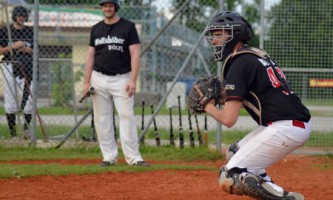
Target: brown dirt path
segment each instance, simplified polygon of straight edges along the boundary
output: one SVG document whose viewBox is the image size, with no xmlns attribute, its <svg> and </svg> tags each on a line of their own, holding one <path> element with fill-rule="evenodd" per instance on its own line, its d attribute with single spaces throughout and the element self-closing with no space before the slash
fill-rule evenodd
<svg viewBox="0 0 333 200">
<path fill-rule="evenodd" d="M 104 200 L 108 199 L 127 200 L 212 200 L 248 200 L 252 198 L 241 196 L 229 195 L 219 189 L 217 181 L 217 171 L 224 161 L 218 162 L 201 162 L 197 164 L 203 165 L 216 166 L 216 171 L 194 170 L 181 171 L 169 170 L 165 170 L 145 172 L 137 172 L 133 173 L 123 172 L 118 173 L 110 172 L 106 174 L 88 175 L 50 176 L 45 176 L 17 179 L 0 179 L 0 200 L 57 200 L 61 199 L 68 200 Z M 268 169 L 268 172 L 273 178 L 276 183 L 288 190 L 296 191 L 304 194 L 307 200 L 333 200 L 333 159 L 322 157 L 302 155 L 291 155 Z M 95 161 L 75 160 L 56 160 L 47 162 L 55 162 L 63 164 L 90 164 Z M 12 162 L 10 163 L 20 164 L 27 163 L 42 164 L 46 161 L 27 161 L 25 162 Z"/>
</svg>

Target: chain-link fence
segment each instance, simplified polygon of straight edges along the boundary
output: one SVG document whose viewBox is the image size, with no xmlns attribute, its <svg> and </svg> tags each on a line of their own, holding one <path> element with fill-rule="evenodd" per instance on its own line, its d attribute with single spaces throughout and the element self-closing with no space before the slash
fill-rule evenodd
<svg viewBox="0 0 333 200">
<path fill-rule="evenodd" d="M 179 130 L 179 118 L 181 118 L 184 132 L 189 133 L 189 124 L 185 102 L 185 97 L 194 81 L 204 74 L 218 74 L 218 68 L 212 57 L 207 43 L 202 38 L 205 25 L 216 10 L 236 10 L 246 17 L 253 26 L 256 34 L 249 45 L 264 48 L 278 62 L 291 82 L 294 90 L 311 111 L 313 131 L 307 146 L 324 151 L 331 151 L 333 132 L 333 71 L 331 67 L 333 63 L 333 2 L 329 0 L 319 2 L 288 0 L 223 1 L 156 0 L 120 1 L 119 16 L 135 22 L 141 41 L 141 67 L 137 85 L 137 93 L 135 97 L 135 111 L 140 138 L 154 135 L 153 117 L 159 131 L 164 139 L 169 140 L 170 126 L 177 139 Z M 0 87 L 0 96 L 2 100 L 8 95 L 7 101 L 1 104 L 0 133 L 3 141 L 8 142 L 15 133 L 20 138 L 24 137 L 28 129 L 32 134 L 32 141 L 63 140 L 67 136 L 79 140 L 83 137 L 93 139 L 94 131 L 90 110 L 92 105 L 89 98 L 80 103 L 83 93 L 83 85 L 85 60 L 88 47 L 90 30 L 92 26 L 103 19 L 103 14 L 97 1 L 78 0 L 69 2 L 60 0 L 50 1 L 35 1 L 3 0 L 0 4 L 0 22 L 2 26 L 0 38 L 0 46 L 7 47 L 2 54 L 2 71 L 0 78 L 3 83 Z M 205 128 L 215 136 L 215 131 L 219 136 L 219 127 L 213 119 L 202 115 L 195 120 L 192 116 L 192 128 L 196 131 L 196 125 L 204 132 Z M 230 130 L 236 130 L 245 133 L 257 126 L 247 114 L 241 114 L 238 123 L 231 129 L 222 126 L 222 136 Z M 18 31 L 12 26 L 13 20 L 17 21 L 21 20 L 28 27 L 23 31 Z M 16 41 L 25 41 L 24 44 L 15 44 Z M 21 89 L 14 86 L 19 84 L 23 85 Z M 31 119 L 30 125 L 24 124 Z M 178 114 L 180 104 L 181 116 Z M 154 105 L 154 113 L 150 108 Z M 30 110 L 25 107 L 28 103 Z M 16 9 L 20 5 L 25 7 Z M 29 93 L 33 98 L 29 99 Z"/>
</svg>

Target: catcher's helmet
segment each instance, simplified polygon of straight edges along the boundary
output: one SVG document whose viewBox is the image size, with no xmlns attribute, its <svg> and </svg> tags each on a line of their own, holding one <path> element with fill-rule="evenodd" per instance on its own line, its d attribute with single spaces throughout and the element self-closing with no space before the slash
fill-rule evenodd
<svg viewBox="0 0 333 200">
<path fill-rule="evenodd" d="M 100 0 L 99 2 L 99 6 L 100 4 L 101 6 L 105 3 L 111 3 L 115 4 L 116 8 L 116 11 L 118 11 L 120 7 L 120 5 L 119 0 Z"/>
<path fill-rule="evenodd" d="M 26 21 L 28 21 L 29 14 L 29 10 L 25 7 L 21 6 L 17 6 L 13 9 L 12 14 L 12 19 L 15 23 L 16 21 L 16 17 L 18 16 L 22 16 L 26 17 Z"/>
<path fill-rule="evenodd" d="M 246 44 L 251 39 L 253 31 L 251 26 L 246 19 L 236 12 L 230 11 L 226 11 L 217 14 L 211 18 L 206 28 L 208 36 L 206 38 L 211 45 L 216 62 L 222 60 L 225 58 L 231 53 L 235 45 L 240 41 Z M 226 42 L 222 45 L 213 45 L 211 42 L 214 37 L 210 35 L 211 32 L 217 30 L 224 30 L 229 32 L 230 36 Z"/>
</svg>

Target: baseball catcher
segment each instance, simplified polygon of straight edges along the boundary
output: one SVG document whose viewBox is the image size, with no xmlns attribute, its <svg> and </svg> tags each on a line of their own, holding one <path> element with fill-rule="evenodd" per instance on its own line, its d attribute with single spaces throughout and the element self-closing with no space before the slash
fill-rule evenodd
<svg viewBox="0 0 333 200">
<path fill-rule="evenodd" d="M 214 105 L 221 104 L 223 104 L 224 100 L 224 89 L 221 82 L 219 78 L 215 76 L 205 76 L 207 77 L 202 77 L 197 81 L 195 83 L 189 93 L 186 100 L 191 113 L 192 114 L 200 114 L 204 112 L 204 108 L 209 102 L 213 101 Z"/>
<path fill-rule="evenodd" d="M 302 145 L 308 140 L 311 130 L 311 114 L 291 88 L 288 80 L 276 62 L 263 50 L 247 46 L 253 34 L 252 28 L 245 18 L 235 12 L 226 11 L 219 13 L 212 17 L 206 28 L 207 37 L 206 38 L 210 45 L 215 60 L 224 62 L 221 73 L 226 95 L 219 93 L 219 84 L 207 82 L 207 89 L 200 85 L 200 79 L 188 97 L 188 103 L 193 112 L 200 113 L 204 111 L 220 123 L 229 128 L 236 124 L 241 108 L 245 108 L 252 118 L 259 126 L 243 138 L 230 146 L 227 151 L 228 163 L 220 169 L 219 184 L 223 191 L 236 195 L 246 195 L 259 200 L 303 200 L 305 196 L 296 192 L 290 192 L 277 185 L 266 172 L 266 168 L 279 161 Z M 225 103 L 220 110 L 216 106 L 220 99 Z"/>
</svg>

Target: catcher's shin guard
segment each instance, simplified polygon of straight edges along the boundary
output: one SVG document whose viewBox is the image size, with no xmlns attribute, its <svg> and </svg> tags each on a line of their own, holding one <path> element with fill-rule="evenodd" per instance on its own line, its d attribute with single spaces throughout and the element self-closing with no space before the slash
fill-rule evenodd
<svg viewBox="0 0 333 200">
<path fill-rule="evenodd" d="M 271 182 L 269 182 L 260 177 L 250 173 L 245 173 L 246 169 L 235 168 L 228 170 L 223 166 L 220 171 L 219 180 L 219 184 L 222 189 L 227 192 L 231 194 L 240 195 L 245 195 L 249 196 L 258 200 L 304 200 L 303 195 L 295 192 L 288 192 L 283 190 L 283 189 Z"/>
<path fill-rule="evenodd" d="M 284 191 L 283 189 L 276 185 L 271 182 L 266 181 L 260 177 L 253 174 L 247 173 L 242 177 L 242 179 L 243 187 L 245 196 L 246 195 L 252 197 L 258 200 L 304 200 L 304 196 L 298 193 Z"/>
</svg>

